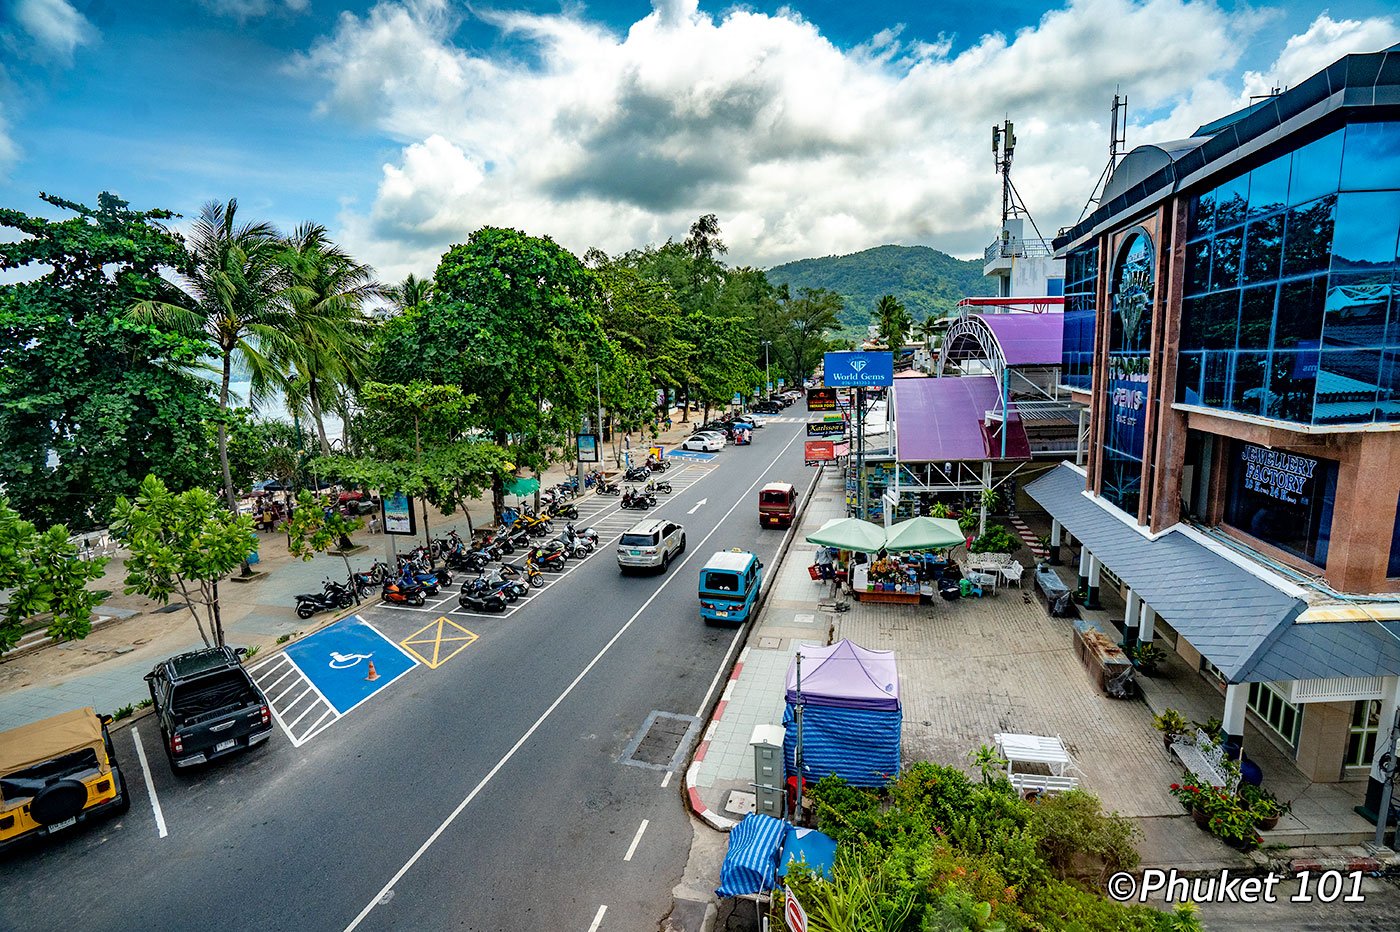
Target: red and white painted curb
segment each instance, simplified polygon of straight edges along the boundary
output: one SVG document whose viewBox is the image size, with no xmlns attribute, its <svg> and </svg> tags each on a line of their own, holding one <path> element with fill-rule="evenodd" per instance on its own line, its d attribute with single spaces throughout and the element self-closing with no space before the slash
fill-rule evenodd
<svg viewBox="0 0 1400 932">
<path fill-rule="evenodd" d="M 704 760 L 718 725 L 728 704 L 749 652 L 750 647 L 744 647 L 741 651 L 685 775 L 686 794 L 692 811 L 712 828 L 726 833 L 737 825 L 737 821 L 717 813 L 707 807 L 696 784 L 699 765 Z"/>
<path fill-rule="evenodd" d="M 1047 550 L 1042 546 L 1039 539 L 1018 515 L 1012 515 L 1009 520 L 1017 534 L 1027 546 L 1038 561 L 1046 559 L 1049 555 Z"/>
</svg>

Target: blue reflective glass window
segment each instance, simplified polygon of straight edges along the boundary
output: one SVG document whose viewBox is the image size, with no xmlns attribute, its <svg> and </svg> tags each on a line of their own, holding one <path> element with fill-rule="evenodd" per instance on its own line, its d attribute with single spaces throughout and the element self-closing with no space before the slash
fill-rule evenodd
<svg viewBox="0 0 1400 932">
<path fill-rule="evenodd" d="M 1390 280 L 1391 272 L 1388 268 L 1382 272 L 1339 274 L 1330 275 L 1326 294 L 1323 348 L 1379 347 L 1385 343 L 1387 321 L 1391 292 Z"/>
<path fill-rule="evenodd" d="M 1197 406 L 1202 403 L 1201 390 L 1202 364 L 1202 355 L 1198 352 L 1181 352 L 1178 359 L 1176 401 Z"/>
<path fill-rule="evenodd" d="M 1346 191 L 1392 189 L 1400 188 L 1400 122 L 1353 124 L 1347 127 L 1341 177 L 1341 188 Z"/>
<path fill-rule="evenodd" d="M 1240 264 L 1243 250 L 1244 228 L 1238 227 L 1231 230 L 1219 233 L 1215 236 L 1212 251 L 1211 286 L 1213 290 L 1219 290 L 1238 287 L 1240 280 Z"/>
<path fill-rule="evenodd" d="M 1221 408 L 1225 407 L 1231 351 L 1213 351 L 1202 354 L 1203 374 L 1201 396 L 1203 406 Z"/>
<path fill-rule="evenodd" d="M 1357 350 L 1325 350 L 1320 354 L 1314 420 L 1316 424 L 1339 423 L 1365 423 L 1373 420 L 1377 396 L 1381 357 L 1380 349 L 1361 349 Z"/>
<path fill-rule="evenodd" d="M 1311 423 L 1316 386 L 1318 352 L 1316 348 L 1301 350 L 1276 351 L 1271 355 L 1270 366 L 1269 390 L 1267 401 L 1266 416 L 1303 423 Z"/>
<path fill-rule="evenodd" d="M 1185 294 L 1190 295 L 1202 293 L 1209 289 L 1212 240 L 1207 239 L 1187 244 L 1186 249 L 1186 269 Z"/>
<path fill-rule="evenodd" d="M 1263 286 L 1243 289 L 1242 296 L 1237 345 L 1240 349 L 1255 349 L 1264 350 L 1269 348 L 1275 308 L 1277 287 L 1276 283 Z"/>
<path fill-rule="evenodd" d="M 1203 349 L 1205 345 L 1206 323 L 1209 306 L 1216 296 L 1208 295 L 1184 298 L 1181 304 L 1181 319 L 1179 335 L 1179 348 L 1183 351 Z"/>
<path fill-rule="evenodd" d="M 1284 277 L 1326 271 L 1329 266 L 1337 195 L 1333 194 L 1289 209 L 1285 236 L 1283 272 Z"/>
<path fill-rule="evenodd" d="M 1253 221 L 1247 224 L 1245 238 L 1244 280 L 1247 285 L 1274 281 L 1279 277 L 1285 217 L 1280 213 Z"/>
<path fill-rule="evenodd" d="M 1273 343 L 1276 348 L 1299 348 L 1310 346 L 1315 348 L 1322 332 L 1326 292 L 1326 276 L 1286 282 L 1280 288 Z"/>
<path fill-rule="evenodd" d="M 1240 292 L 1236 290 L 1217 292 L 1204 296 L 1201 306 L 1203 321 L 1203 346 L 1208 349 L 1231 349 L 1235 347 L 1239 321 L 1239 310 Z"/>
<path fill-rule="evenodd" d="M 1400 191 L 1346 193 L 1339 195 L 1332 244 L 1332 271 L 1362 271 L 1380 268 L 1388 269 L 1395 264 L 1397 239 L 1400 234 Z"/>
<path fill-rule="evenodd" d="M 1391 348 L 1383 351 L 1378 389 L 1377 406 L 1377 419 L 1385 421 L 1400 421 L 1400 349 Z"/>
<path fill-rule="evenodd" d="M 1290 205 L 1299 205 L 1319 197 L 1337 192 L 1339 184 L 1344 131 L 1338 130 L 1295 151 L 1293 157 L 1289 199 Z"/>
<path fill-rule="evenodd" d="M 1062 278 L 1049 278 L 1047 281 L 1047 290 L 1046 294 L 1049 296 L 1063 296 L 1065 288 L 1065 280 Z"/>
<path fill-rule="evenodd" d="M 1392 577 L 1400 576 L 1400 501 L 1397 501 L 1397 508 L 1389 554 L 1388 569 L 1387 576 Z"/>
<path fill-rule="evenodd" d="M 1216 208 L 1215 214 L 1216 218 L 1215 229 L 1219 231 L 1237 225 L 1246 219 L 1249 190 L 1249 177 L 1247 173 L 1218 186 L 1215 192 Z"/>
<path fill-rule="evenodd" d="M 1188 239 L 1208 234 L 1214 231 L 1215 226 L 1216 192 L 1212 190 L 1191 198 L 1188 207 Z"/>
<path fill-rule="evenodd" d="M 1230 390 L 1230 409 L 1237 412 L 1258 415 L 1265 409 L 1265 386 L 1269 360 L 1267 353 L 1238 352 L 1234 356 L 1234 366 Z"/>
<path fill-rule="evenodd" d="M 1250 181 L 1249 200 L 1249 216 L 1256 217 L 1278 211 L 1287 206 L 1292 157 L 1292 152 L 1252 170 Z"/>
</svg>

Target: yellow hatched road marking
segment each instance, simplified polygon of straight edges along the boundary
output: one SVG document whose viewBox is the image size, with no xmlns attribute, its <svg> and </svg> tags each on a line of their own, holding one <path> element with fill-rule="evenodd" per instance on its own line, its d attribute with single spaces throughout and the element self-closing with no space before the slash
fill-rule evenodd
<svg viewBox="0 0 1400 932">
<path fill-rule="evenodd" d="M 401 646 L 431 669 L 436 669 L 460 653 L 479 639 L 478 635 L 444 616 L 425 626 L 400 642 Z M 429 652 L 415 649 L 415 645 L 424 648 L 431 647 L 431 657 L 427 656 Z M 444 644 L 449 652 L 443 657 Z"/>
</svg>

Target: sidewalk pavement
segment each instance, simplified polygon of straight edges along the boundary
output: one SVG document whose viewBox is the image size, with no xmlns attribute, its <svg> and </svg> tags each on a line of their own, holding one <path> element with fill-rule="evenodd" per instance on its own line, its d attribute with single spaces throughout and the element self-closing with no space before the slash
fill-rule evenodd
<svg viewBox="0 0 1400 932">
<path fill-rule="evenodd" d="M 204 646 L 189 612 L 178 598 L 165 607 L 143 597 L 123 594 L 125 571 L 120 554 L 109 562 L 105 575 L 92 586 L 113 593 L 96 612 L 99 622 L 85 640 L 56 644 L 0 659 L 0 728 L 15 727 L 75 708 L 88 706 L 107 714 L 149 698 L 143 677 L 161 659 Z M 260 576 L 247 584 L 225 580 L 219 587 L 221 614 L 228 644 L 258 648 L 265 656 L 276 646 L 278 637 L 309 633 L 349 613 L 325 613 L 304 621 L 294 615 L 295 594 L 320 590 L 323 578 L 344 579 L 345 563 L 340 556 L 319 555 L 305 562 L 289 554 L 286 534 L 258 532 Z M 349 557 L 351 568 L 360 572 L 386 556 L 387 537 L 362 529 L 352 539 L 365 548 Z M 670 449 L 684 439 L 701 415 L 691 411 L 690 423 L 681 423 L 679 410 L 673 412 L 673 426 L 655 441 L 632 437 L 634 460 L 656 441 Z M 430 514 L 429 531 L 438 538 L 453 528 L 467 535 L 467 513 L 450 516 Z M 491 520 L 490 494 L 469 503 L 471 524 L 479 528 Z M 543 489 L 563 481 L 573 470 L 558 466 L 548 469 L 540 480 Z M 400 552 L 422 543 L 420 539 L 396 538 Z M 604 467 L 611 469 L 612 452 L 609 444 Z"/>
</svg>

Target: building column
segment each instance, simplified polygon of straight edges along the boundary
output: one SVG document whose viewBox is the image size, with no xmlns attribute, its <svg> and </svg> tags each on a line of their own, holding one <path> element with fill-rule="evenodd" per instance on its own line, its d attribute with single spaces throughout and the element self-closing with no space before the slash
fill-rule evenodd
<svg viewBox="0 0 1400 932">
<path fill-rule="evenodd" d="M 1099 600 L 1100 578 L 1102 562 L 1091 553 L 1087 584 L 1087 595 L 1084 607 L 1091 610 L 1101 609 L 1101 604 Z"/>
<path fill-rule="evenodd" d="M 1151 643 L 1155 633 L 1155 612 L 1144 600 L 1141 604 L 1140 613 L 1139 631 L 1138 636 L 1141 643 Z"/>
<path fill-rule="evenodd" d="M 1049 551 L 1048 560 L 1051 565 L 1059 565 L 1061 562 L 1060 557 L 1061 535 L 1061 526 L 1058 520 L 1052 518 L 1049 543 Z"/>
<path fill-rule="evenodd" d="M 1142 602 L 1138 593 L 1134 590 L 1128 589 L 1124 619 L 1122 648 L 1126 651 L 1131 651 L 1137 644 L 1139 637 L 1139 626 Z"/>
<path fill-rule="evenodd" d="M 1391 727 L 1395 722 L 1397 707 L 1400 707 L 1400 676 L 1387 676 L 1382 679 L 1382 689 L 1381 704 L 1378 722 L 1379 729 L 1374 757 L 1369 776 L 1364 808 L 1373 816 L 1379 811 L 1381 795 L 1386 776 L 1379 768 L 1380 759 L 1387 750 L 1389 745 Z"/>
<path fill-rule="evenodd" d="M 1090 568 L 1092 557 L 1087 547 L 1083 547 L 1082 542 L 1080 551 L 1077 584 L 1078 590 L 1087 593 Z"/>
<path fill-rule="evenodd" d="M 1242 758 L 1243 731 L 1245 723 L 1248 695 L 1248 684 L 1238 684 L 1230 683 L 1226 688 L 1222 730 L 1224 734 L 1224 743 L 1235 760 Z"/>
</svg>

